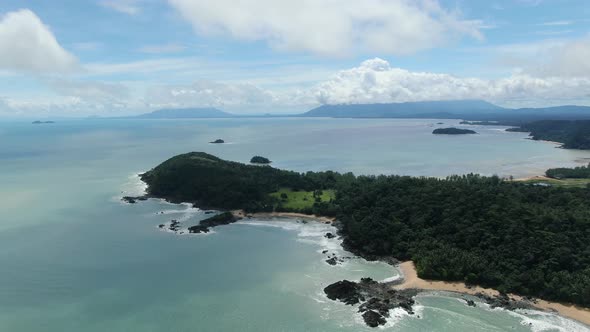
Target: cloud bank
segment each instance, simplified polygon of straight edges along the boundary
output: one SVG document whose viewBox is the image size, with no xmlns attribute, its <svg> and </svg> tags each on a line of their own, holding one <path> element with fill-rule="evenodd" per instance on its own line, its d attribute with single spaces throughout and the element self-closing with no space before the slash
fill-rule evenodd
<svg viewBox="0 0 590 332">
<path fill-rule="evenodd" d="M 369 103 L 379 103 L 436 100 L 475 99 L 482 99 L 510 106 L 543 106 L 556 103 L 587 99 L 590 88 L 590 79 L 586 77 L 536 77 L 529 74 L 516 74 L 505 78 L 489 80 L 478 78 L 463 78 L 445 74 L 425 72 L 415 72 L 393 67 L 385 60 L 376 58 L 363 62 L 360 66 L 339 72 L 330 79 L 317 85 L 312 89 L 312 93 L 317 103 L 324 104 Z"/>
<path fill-rule="evenodd" d="M 245 0 L 241 1 L 225 0 L 167 0 L 191 24 L 198 33 L 208 35 L 228 35 L 239 40 L 268 42 L 273 48 L 286 51 L 306 52 L 329 56 L 343 56 L 353 53 L 373 53 L 403 55 L 430 48 L 436 47 L 463 36 L 482 38 L 478 28 L 481 22 L 462 19 L 459 13 L 443 9 L 436 0 L 302 0 L 296 1 L 274 0 Z"/>
<path fill-rule="evenodd" d="M 57 72 L 69 70 L 75 66 L 77 62 L 76 58 L 60 46 L 50 29 L 30 10 L 19 10 L 21 11 L 10 12 L 0 18 L 0 69 L 36 72 Z"/>
</svg>

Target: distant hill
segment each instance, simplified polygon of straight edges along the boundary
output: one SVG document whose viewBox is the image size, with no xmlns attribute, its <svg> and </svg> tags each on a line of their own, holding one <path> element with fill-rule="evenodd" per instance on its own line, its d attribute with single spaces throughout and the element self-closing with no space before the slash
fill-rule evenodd
<svg viewBox="0 0 590 332">
<path fill-rule="evenodd" d="M 215 108 L 181 108 L 179 109 L 164 109 L 158 110 L 148 113 L 137 116 L 138 118 L 153 119 L 170 119 L 193 118 L 225 118 L 234 117 L 234 115 L 230 113 L 225 112 Z"/>
<path fill-rule="evenodd" d="M 454 101 L 434 101 L 379 104 L 357 104 L 323 105 L 300 115 L 304 117 L 362 118 L 437 118 L 441 119 L 450 118 L 458 118 L 468 120 L 491 121 L 508 121 L 519 123 L 544 119 L 565 120 L 590 119 L 590 106 L 564 106 L 541 108 L 526 108 L 516 109 L 504 108 L 482 100 L 458 100 Z"/>
<path fill-rule="evenodd" d="M 501 112 L 506 111 L 506 109 L 484 101 L 478 100 L 459 100 L 457 101 L 436 101 L 414 102 L 379 104 L 353 104 L 331 105 L 324 105 L 304 113 L 303 116 L 312 117 L 340 117 L 359 118 L 357 117 L 369 118 L 414 117 L 419 116 L 421 117 L 432 116 L 436 117 L 441 115 L 447 117 L 453 114 L 462 113 L 484 113 Z"/>
</svg>

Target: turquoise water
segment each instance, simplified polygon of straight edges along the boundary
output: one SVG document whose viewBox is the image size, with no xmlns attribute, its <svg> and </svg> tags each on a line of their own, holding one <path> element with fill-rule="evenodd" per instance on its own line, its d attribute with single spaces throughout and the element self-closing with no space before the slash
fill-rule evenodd
<svg viewBox="0 0 590 332">
<path fill-rule="evenodd" d="M 0 123 L 0 317 L 0 331 L 368 331 L 354 308 L 325 299 L 321 289 L 334 281 L 369 276 L 380 281 L 400 274 L 390 266 L 353 259 L 340 266 L 327 265 L 323 249 L 345 256 L 337 241 L 322 238 L 330 226 L 317 223 L 302 224 L 292 220 L 255 220 L 218 228 L 210 235 L 177 235 L 158 230 L 157 225 L 173 218 L 183 220 L 187 226 L 205 216 L 201 210 L 154 200 L 134 205 L 121 204 L 119 197 L 142 190 L 135 175 L 176 154 L 191 151 L 206 151 L 231 160 L 246 161 L 256 153 L 273 159 L 276 167 L 305 171 L 331 169 L 366 174 L 388 173 L 441 176 L 468 172 L 521 176 L 534 175 L 548 167 L 573 165 L 590 157 L 588 152 L 555 149 L 553 144 L 524 140 L 525 134 L 504 132 L 498 127 L 476 127 L 477 136 L 439 137 L 430 134 L 437 120 L 233 119 L 224 120 L 164 121 L 108 120 L 60 122 L 54 125 L 33 126 L 27 123 Z M 482 303 L 471 309 L 451 294 L 427 294 L 419 296 L 417 315 L 413 317 L 395 311 L 385 331 L 582 331 L 585 327 L 557 316 L 533 312 L 514 313 L 486 308 Z M 206 144 L 217 137 L 230 142 L 226 145 Z M 442 120 L 449 126 L 457 121 Z"/>
</svg>

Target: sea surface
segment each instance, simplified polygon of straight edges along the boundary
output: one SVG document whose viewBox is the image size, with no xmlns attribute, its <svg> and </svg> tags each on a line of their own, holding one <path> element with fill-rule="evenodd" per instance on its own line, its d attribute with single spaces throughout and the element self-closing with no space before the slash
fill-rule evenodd
<svg viewBox="0 0 590 332">
<path fill-rule="evenodd" d="M 358 280 L 363 276 L 385 281 L 399 278 L 399 272 L 391 266 L 352 258 L 337 266 L 327 265 L 324 250 L 342 256 L 351 256 L 341 249 L 338 238 L 329 240 L 322 236 L 333 228 L 317 222 L 303 223 L 295 219 L 252 220 L 221 227 L 206 235 L 179 235 L 159 230 L 158 225 L 177 218 L 187 227 L 205 218 L 205 212 L 187 205 L 173 205 L 155 199 L 132 205 L 120 202 L 121 195 L 141 193 L 144 188 L 136 175 L 181 152 L 204 151 L 228 159 L 245 162 L 255 155 L 268 156 L 276 167 L 300 171 L 315 170 L 351 171 L 357 174 L 399 174 L 440 177 L 471 172 L 519 177 L 541 174 L 546 168 L 587 163 L 590 152 L 557 149 L 553 143 L 529 141 L 523 133 L 506 133 L 503 127 L 473 127 L 479 135 L 432 136 L 433 128 L 457 125 L 459 120 L 389 120 L 303 119 L 271 119 L 167 120 L 74 120 L 42 125 L 19 122 L 0 122 L 0 332 L 58 331 L 371 331 L 353 307 L 327 300 L 321 289 L 340 279 Z M 394 311 L 388 325 L 376 331 L 588 331 L 583 325 L 555 315 L 531 311 L 511 312 L 490 308 L 479 302 L 476 308 L 466 306 L 462 296 L 445 293 L 428 293 L 418 296 L 416 316 Z M 229 143 L 217 145 L 207 143 L 220 137 Z"/>
</svg>

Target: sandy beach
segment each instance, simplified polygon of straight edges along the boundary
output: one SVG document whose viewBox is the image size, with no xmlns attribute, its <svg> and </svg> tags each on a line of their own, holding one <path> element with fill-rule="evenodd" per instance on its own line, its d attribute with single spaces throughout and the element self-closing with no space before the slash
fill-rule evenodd
<svg viewBox="0 0 590 332">
<path fill-rule="evenodd" d="M 521 181 L 538 180 L 556 180 L 543 175 L 535 175 L 537 176 L 532 176 L 521 178 L 514 179 L 514 181 Z"/>
<path fill-rule="evenodd" d="M 399 267 L 403 275 L 403 282 L 392 287 L 399 289 L 416 288 L 426 290 L 446 291 L 474 295 L 478 293 L 483 293 L 492 296 L 498 295 L 500 293 L 493 289 L 478 287 L 480 286 L 467 287 L 464 283 L 458 282 L 432 281 L 422 279 L 418 277 L 414 263 L 411 261 L 407 261 L 400 264 Z M 573 319 L 590 326 L 590 309 L 579 307 L 574 305 L 551 302 L 543 300 L 537 300 L 533 305 L 541 310 L 555 312 L 562 316 Z M 509 294 L 510 297 L 521 300 L 523 298 L 513 294 Z"/>
<path fill-rule="evenodd" d="M 331 223 L 336 219 L 332 218 L 306 214 L 287 212 L 269 212 L 251 213 L 246 213 L 242 210 L 235 210 L 231 212 L 237 217 L 242 218 L 246 218 L 250 217 L 255 218 L 271 218 L 275 217 L 292 218 L 296 218 L 311 219 L 325 223 Z"/>
</svg>

